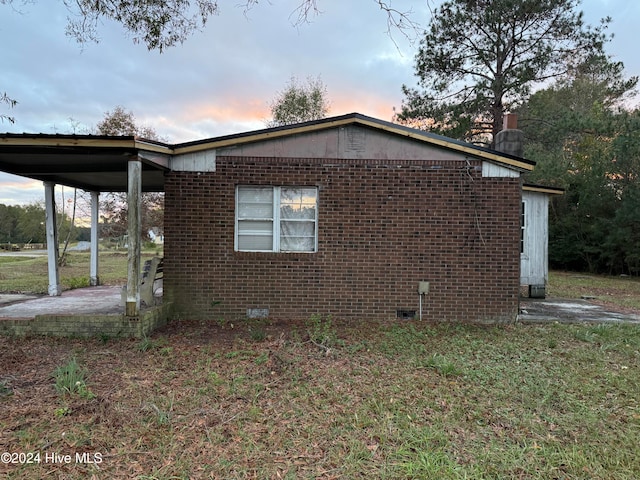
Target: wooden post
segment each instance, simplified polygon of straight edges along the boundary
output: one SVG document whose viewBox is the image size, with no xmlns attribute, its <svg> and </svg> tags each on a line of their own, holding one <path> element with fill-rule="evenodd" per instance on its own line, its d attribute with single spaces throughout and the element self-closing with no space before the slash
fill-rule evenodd
<svg viewBox="0 0 640 480">
<path fill-rule="evenodd" d="M 99 192 L 91 192 L 91 224 L 90 273 L 90 285 L 95 286 L 99 285 L 98 267 L 99 267 L 98 253 L 99 243 Z"/>
<path fill-rule="evenodd" d="M 56 223 L 55 200 L 55 184 L 52 182 L 44 182 L 45 192 L 45 220 L 48 260 L 48 275 L 49 281 L 48 292 L 50 296 L 59 296 L 63 292 L 59 281 L 57 229 Z"/>
<path fill-rule="evenodd" d="M 137 158 L 128 162 L 128 194 L 127 198 L 128 208 L 128 276 L 125 312 L 126 316 L 138 316 L 140 309 L 140 269 L 141 235 L 141 180 L 142 170 L 141 161 Z"/>
</svg>

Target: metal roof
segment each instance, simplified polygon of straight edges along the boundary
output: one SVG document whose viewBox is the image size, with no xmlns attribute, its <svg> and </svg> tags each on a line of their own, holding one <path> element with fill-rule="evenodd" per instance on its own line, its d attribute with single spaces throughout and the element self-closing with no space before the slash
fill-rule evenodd
<svg viewBox="0 0 640 480">
<path fill-rule="evenodd" d="M 143 141 L 131 136 L 57 135 L 41 134 L 1 134 L 0 139 L 0 170 L 17 175 L 44 181 L 48 181 L 89 191 L 107 192 L 127 191 L 127 181 L 128 161 L 137 157 L 141 160 L 143 165 L 142 184 L 143 191 L 164 191 L 164 172 L 169 170 L 169 155 L 172 151 L 166 145 L 156 142 Z"/>
<path fill-rule="evenodd" d="M 0 134 L 0 170 L 6 172 L 43 181 L 48 181 L 85 190 L 102 192 L 127 190 L 127 165 L 130 159 L 139 158 L 143 163 L 142 191 L 164 191 L 164 173 L 170 170 L 170 156 L 280 138 L 350 125 L 356 125 L 403 137 L 410 141 L 423 142 L 442 148 L 459 152 L 522 171 L 530 171 L 535 166 L 535 162 L 464 142 L 355 113 L 319 120 L 171 145 L 166 143 L 146 140 L 130 136 L 116 136 L 37 134 Z"/>
</svg>

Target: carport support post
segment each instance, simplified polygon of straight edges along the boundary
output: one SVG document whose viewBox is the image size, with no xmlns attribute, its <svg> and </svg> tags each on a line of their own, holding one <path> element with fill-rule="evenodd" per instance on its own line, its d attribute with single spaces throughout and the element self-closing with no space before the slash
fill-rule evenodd
<svg viewBox="0 0 640 480">
<path fill-rule="evenodd" d="M 61 286 L 59 280 L 58 257 L 57 230 L 56 222 L 55 199 L 55 184 L 52 182 L 44 182 L 45 192 L 45 220 L 48 260 L 48 275 L 49 281 L 48 292 L 50 296 L 59 296 L 62 292 Z"/>
<path fill-rule="evenodd" d="M 141 161 L 137 158 L 128 162 L 128 195 L 127 199 L 128 207 L 128 271 L 127 294 L 125 312 L 126 316 L 138 316 L 140 308 L 140 269 L 141 220 L 141 178 L 142 170 Z"/>
<path fill-rule="evenodd" d="M 98 268 L 99 229 L 99 192 L 91 192 L 91 226 L 90 269 L 90 285 L 95 286 L 99 285 Z"/>
</svg>

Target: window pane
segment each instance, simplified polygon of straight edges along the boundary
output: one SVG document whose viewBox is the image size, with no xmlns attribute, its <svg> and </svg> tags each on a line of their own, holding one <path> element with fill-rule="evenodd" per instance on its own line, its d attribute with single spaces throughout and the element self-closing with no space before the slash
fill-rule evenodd
<svg viewBox="0 0 640 480">
<path fill-rule="evenodd" d="M 273 204 L 273 187 L 238 187 L 238 202 L 255 203 L 268 203 Z"/>
<path fill-rule="evenodd" d="M 243 251 L 273 251 L 273 236 L 271 235 L 265 236 L 261 235 L 257 236 L 248 236 L 240 234 L 238 236 L 238 250 Z"/>
<path fill-rule="evenodd" d="M 242 220 L 241 220 L 238 223 L 239 233 L 244 235 L 251 234 L 268 235 L 272 235 L 273 231 L 273 222 L 269 221 Z"/>
<path fill-rule="evenodd" d="M 303 219 L 316 219 L 317 193 L 317 189 L 313 188 L 298 188 L 284 187 L 281 189 L 280 202 L 280 212 L 281 218 L 290 219 L 294 218 Z"/>
<path fill-rule="evenodd" d="M 291 252 L 295 251 L 306 252 L 315 252 L 315 239 L 306 237 L 302 238 L 298 237 L 289 237 L 291 238 L 281 239 L 280 250 L 284 252 Z"/>
<path fill-rule="evenodd" d="M 247 218 L 250 219 L 273 219 L 273 187 L 238 187 L 238 210 L 237 214 L 239 219 Z"/>
<path fill-rule="evenodd" d="M 244 250 L 273 251 L 273 221 L 242 220 L 238 220 L 238 250 Z"/>
<path fill-rule="evenodd" d="M 280 249 L 283 251 L 315 251 L 315 222 L 302 221 L 282 221 L 280 224 Z"/>
<path fill-rule="evenodd" d="M 238 202 L 238 218 L 242 219 L 245 218 L 257 219 L 260 218 L 271 219 L 273 216 L 273 207 L 271 203 L 266 204 L 248 203 L 244 203 Z"/>
</svg>

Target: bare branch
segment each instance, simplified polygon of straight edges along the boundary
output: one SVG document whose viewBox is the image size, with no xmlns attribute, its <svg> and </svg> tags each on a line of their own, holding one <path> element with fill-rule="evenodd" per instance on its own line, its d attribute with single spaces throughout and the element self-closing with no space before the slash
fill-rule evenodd
<svg viewBox="0 0 640 480">
<path fill-rule="evenodd" d="M 375 0 L 381 10 L 387 13 L 387 28 L 386 32 L 398 49 L 398 46 L 393 36 L 393 30 L 398 31 L 413 45 L 420 34 L 422 29 L 419 23 L 415 22 L 411 17 L 415 14 L 411 9 L 406 11 L 401 11 L 391 7 L 391 3 L 384 0 Z M 431 4 L 428 0 L 427 5 Z"/>
<path fill-rule="evenodd" d="M 14 108 L 17 104 L 18 102 L 15 100 L 7 96 L 6 92 L 1 94 L 0 95 L 0 103 L 4 103 L 8 104 L 10 108 Z M 15 118 L 4 114 L 0 114 L 0 120 L 2 121 L 6 120 L 11 123 L 15 123 Z"/>
</svg>

